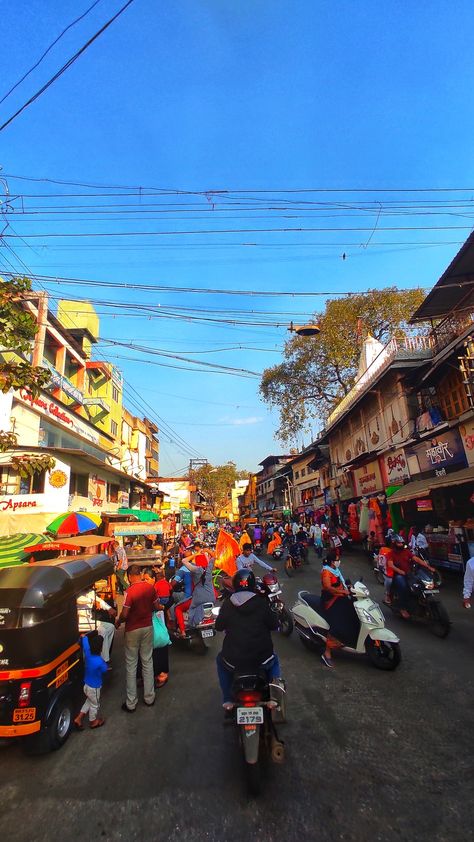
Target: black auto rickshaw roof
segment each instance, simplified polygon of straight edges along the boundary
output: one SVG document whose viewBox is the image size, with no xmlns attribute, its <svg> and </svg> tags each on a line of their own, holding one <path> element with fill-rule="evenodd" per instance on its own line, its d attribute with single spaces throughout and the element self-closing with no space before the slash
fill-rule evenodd
<svg viewBox="0 0 474 842">
<path fill-rule="evenodd" d="M 107 577 L 113 573 L 113 564 L 109 556 L 102 554 L 93 555 L 79 555 L 72 557 L 47 560 L 29 565 L 24 565 L 0 569 L 0 605 L 2 601 L 1 594 L 3 590 L 18 591 L 18 607 L 41 608 L 55 601 L 62 602 L 65 598 L 75 596 L 92 586 L 96 581 Z"/>
</svg>

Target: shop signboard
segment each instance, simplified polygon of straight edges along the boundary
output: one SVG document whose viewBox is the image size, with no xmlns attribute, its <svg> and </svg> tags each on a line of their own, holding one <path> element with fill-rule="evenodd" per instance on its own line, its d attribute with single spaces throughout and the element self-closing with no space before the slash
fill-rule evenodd
<svg viewBox="0 0 474 842">
<path fill-rule="evenodd" d="M 417 499 L 416 502 L 417 511 L 433 511 L 433 504 L 431 500 L 429 499 Z"/>
<path fill-rule="evenodd" d="M 180 513 L 181 517 L 181 525 L 186 526 L 192 525 L 193 523 L 193 514 L 192 510 L 182 508 Z"/>
<path fill-rule="evenodd" d="M 363 497 L 370 496 L 383 490 L 383 486 L 380 468 L 378 462 L 374 461 L 353 470 L 356 495 L 358 497 Z"/>
<path fill-rule="evenodd" d="M 467 461 L 469 467 L 474 466 L 474 421 L 470 421 L 460 425 L 458 429 L 461 437 Z"/>
<path fill-rule="evenodd" d="M 104 506 L 106 499 L 106 481 L 95 473 L 89 476 L 89 496 L 92 506 L 100 508 Z"/>
<path fill-rule="evenodd" d="M 424 441 L 412 449 L 416 455 L 421 473 L 436 477 L 441 477 L 454 470 L 462 468 L 467 466 L 466 456 L 462 441 L 457 430 L 448 430 Z"/>
<path fill-rule="evenodd" d="M 28 406 L 43 417 L 54 422 L 59 424 L 68 430 L 98 445 L 100 438 L 98 432 L 92 429 L 76 415 L 67 411 L 64 407 L 52 400 L 49 395 L 41 394 L 35 398 L 27 389 L 22 389 L 15 393 L 15 399 L 20 403 Z"/>
<path fill-rule="evenodd" d="M 404 481 L 409 479 L 410 477 L 406 455 L 403 449 L 399 449 L 389 454 L 385 455 L 382 459 L 385 483 L 387 486 L 398 485 L 402 485 Z"/>
<path fill-rule="evenodd" d="M 115 536 L 140 536 L 147 535 L 162 534 L 163 528 L 162 524 L 155 521 L 151 522 L 142 522 L 138 523 L 134 522 L 124 522 L 110 523 Z"/>
</svg>

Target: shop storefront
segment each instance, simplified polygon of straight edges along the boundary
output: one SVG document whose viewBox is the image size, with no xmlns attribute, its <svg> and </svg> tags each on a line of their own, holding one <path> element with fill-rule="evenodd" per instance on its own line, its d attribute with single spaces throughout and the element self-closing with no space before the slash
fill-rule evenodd
<svg viewBox="0 0 474 842">
<path fill-rule="evenodd" d="M 428 543 L 428 554 L 434 565 L 455 570 L 463 570 L 465 562 L 474 552 L 474 466 L 470 466 L 462 436 L 457 430 L 448 430 L 413 447 L 410 452 L 410 457 L 416 456 L 419 472 L 407 483 L 394 492 L 389 500 L 395 522 L 402 524 L 407 531 L 414 525 L 425 533 Z"/>
</svg>

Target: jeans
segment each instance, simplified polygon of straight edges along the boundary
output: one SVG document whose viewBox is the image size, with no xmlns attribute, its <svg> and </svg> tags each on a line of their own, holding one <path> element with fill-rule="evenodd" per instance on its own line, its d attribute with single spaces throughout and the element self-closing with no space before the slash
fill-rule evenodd
<svg viewBox="0 0 474 842">
<path fill-rule="evenodd" d="M 384 577 L 385 595 L 386 597 L 390 597 L 393 580 L 393 578 L 388 576 L 384 573 Z"/>
<path fill-rule="evenodd" d="M 397 573 L 394 577 L 394 590 L 398 597 L 399 604 L 399 608 L 405 610 L 407 609 L 409 594 L 409 589 L 407 580 L 406 576 L 403 576 Z"/>
<path fill-rule="evenodd" d="M 225 664 L 220 652 L 216 659 L 218 678 L 223 697 L 223 704 L 228 703 L 232 701 L 232 687 L 234 675 L 234 670 L 229 669 Z M 274 679 L 280 677 L 280 666 L 277 654 L 275 653 L 271 662 L 267 666 L 263 667 L 267 673 L 269 682 Z"/>
<path fill-rule="evenodd" d="M 314 546 L 316 553 L 319 559 L 321 559 L 322 558 L 323 548 L 322 542 L 318 544 L 315 543 Z"/>
<path fill-rule="evenodd" d="M 126 705 L 130 710 L 134 710 L 138 704 L 137 687 L 137 667 L 139 657 L 141 661 L 144 686 L 144 699 L 147 704 L 153 704 L 155 697 L 153 663 L 153 626 L 149 626 L 130 631 L 125 633 L 126 688 Z"/>
</svg>

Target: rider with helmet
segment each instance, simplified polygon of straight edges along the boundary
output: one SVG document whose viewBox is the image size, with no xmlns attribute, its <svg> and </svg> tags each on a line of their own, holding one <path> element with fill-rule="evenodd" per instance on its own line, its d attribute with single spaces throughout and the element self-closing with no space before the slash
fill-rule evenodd
<svg viewBox="0 0 474 842">
<path fill-rule="evenodd" d="M 434 568 L 429 565 L 425 560 L 416 555 L 406 546 L 405 539 L 399 534 L 393 534 L 391 537 L 391 551 L 387 558 L 387 576 L 393 575 L 393 587 L 398 597 L 399 601 L 400 614 L 404 619 L 408 619 L 410 615 L 407 609 L 409 593 L 409 587 L 407 579 L 407 574 L 411 572 L 414 563 L 429 570 L 430 572 L 434 572 Z"/>
<path fill-rule="evenodd" d="M 271 632 L 278 628 L 278 616 L 271 608 L 267 599 L 263 599 L 257 592 L 255 576 L 250 569 L 237 570 L 232 580 L 234 593 L 227 599 L 223 603 L 216 621 L 215 630 L 225 632 L 222 649 L 216 660 L 219 683 L 223 694 L 223 707 L 228 712 L 233 706 L 231 695 L 233 675 L 235 670 L 263 668 L 267 672 L 269 681 L 280 678 L 280 667 L 278 657 L 274 652 Z"/>
</svg>

